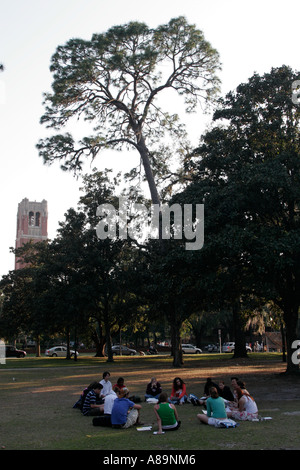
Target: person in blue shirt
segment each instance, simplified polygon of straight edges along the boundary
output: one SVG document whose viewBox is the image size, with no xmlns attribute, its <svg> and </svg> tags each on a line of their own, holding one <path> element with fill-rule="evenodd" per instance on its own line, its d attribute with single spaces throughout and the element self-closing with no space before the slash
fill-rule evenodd
<svg viewBox="0 0 300 470">
<path fill-rule="evenodd" d="M 117 395 L 118 395 L 114 402 L 111 414 L 111 423 L 113 428 L 121 428 L 125 429 L 130 427 L 135 424 L 139 424 L 139 417 L 140 411 L 142 407 L 128 399 L 129 394 L 129 390 L 125 387 L 118 391 Z"/>
</svg>

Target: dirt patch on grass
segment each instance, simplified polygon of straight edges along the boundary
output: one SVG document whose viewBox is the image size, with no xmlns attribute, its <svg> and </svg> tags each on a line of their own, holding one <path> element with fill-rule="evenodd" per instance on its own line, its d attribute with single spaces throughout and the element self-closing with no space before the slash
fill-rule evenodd
<svg viewBox="0 0 300 470">
<path fill-rule="evenodd" d="M 165 388 L 171 391 L 171 383 L 174 377 L 179 376 L 186 382 L 188 393 L 202 394 L 206 380 L 209 376 L 214 381 L 224 380 L 226 384 L 230 386 L 231 382 L 231 377 L 236 377 L 245 382 L 247 388 L 257 400 L 292 400 L 300 398 L 300 374 L 297 376 L 285 374 L 286 368 L 286 364 L 280 360 L 280 355 L 275 358 L 251 354 L 249 358 L 241 359 L 234 359 L 231 357 L 223 357 L 220 361 L 220 356 L 211 354 L 201 358 L 185 357 L 184 363 L 182 367 L 178 369 L 174 369 L 171 363 L 163 365 L 157 359 L 157 368 L 154 360 L 152 361 L 154 370 L 158 380 L 163 384 Z M 145 383 L 149 378 L 149 371 L 142 368 L 139 370 L 127 371 L 128 382 L 134 382 L 135 387 L 141 392 L 140 387 L 144 387 Z"/>
</svg>

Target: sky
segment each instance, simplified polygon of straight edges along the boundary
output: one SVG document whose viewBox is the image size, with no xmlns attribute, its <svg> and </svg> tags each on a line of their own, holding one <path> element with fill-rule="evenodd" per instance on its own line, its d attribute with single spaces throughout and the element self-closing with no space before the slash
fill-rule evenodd
<svg viewBox="0 0 300 470">
<path fill-rule="evenodd" d="M 0 73 L 0 196 L 0 278 L 14 268 L 14 257 L 9 248 L 15 246 L 17 205 L 26 197 L 31 201 L 48 200 L 48 238 L 55 238 L 60 222 L 69 208 L 77 208 L 82 186 L 81 180 L 72 174 L 61 170 L 59 162 L 47 167 L 39 156 L 36 147 L 37 142 L 48 135 L 47 130 L 39 121 L 44 111 L 42 94 L 51 90 L 52 76 L 49 70 L 50 60 L 57 47 L 72 38 L 90 39 L 94 33 L 101 33 L 113 26 L 134 21 L 145 22 L 150 28 L 167 23 L 172 17 L 185 16 L 188 22 L 196 25 L 204 34 L 205 38 L 219 52 L 223 70 L 219 73 L 222 96 L 242 83 L 247 82 L 254 72 L 261 74 L 267 73 L 273 68 L 285 64 L 300 72 L 299 24 L 300 4 L 298 0 L 186 0 L 153 0 L 146 2 L 139 0 L 116 0 L 109 2 L 102 0 L 0 0 L 0 61 L 6 69 Z M 139 162 L 138 154 L 132 154 L 125 160 L 128 166 L 124 165 L 124 158 L 107 150 L 94 161 L 93 165 L 87 164 L 85 171 L 90 172 L 95 166 L 99 170 L 112 167 L 116 170 L 127 170 Z M 197 145 L 207 123 L 200 108 L 188 123 L 189 141 Z"/>
</svg>

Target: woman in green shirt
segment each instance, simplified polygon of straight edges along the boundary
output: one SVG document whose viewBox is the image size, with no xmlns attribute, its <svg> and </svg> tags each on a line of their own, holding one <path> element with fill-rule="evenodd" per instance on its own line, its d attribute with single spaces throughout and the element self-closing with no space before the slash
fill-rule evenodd
<svg viewBox="0 0 300 470">
<path fill-rule="evenodd" d="M 210 397 L 206 401 L 207 411 L 207 415 L 203 414 L 198 414 L 197 416 L 200 422 L 211 425 L 215 425 L 217 421 L 227 419 L 227 415 L 223 398 L 219 396 L 216 388 L 212 387 L 210 390 Z"/>
<path fill-rule="evenodd" d="M 168 402 L 168 396 L 166 392 L 162 392 L 159 397 L 158 403 L 154 406 L 154 410 L 157 420 L 158 426 L 158 430 L 157 434 L 161 434 L 165 431 L 173 430 L 177 430 L 180 426 L 181 422 L 178 419 L 178 414 L 176 409 L 174 405 Z"/>
</svg>

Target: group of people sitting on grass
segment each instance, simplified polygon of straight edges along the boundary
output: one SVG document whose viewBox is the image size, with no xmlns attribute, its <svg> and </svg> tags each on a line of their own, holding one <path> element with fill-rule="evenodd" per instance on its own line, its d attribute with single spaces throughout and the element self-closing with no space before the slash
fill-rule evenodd
<svg viewBox="0 0 300 470">
<path fill-rule="evenodd" d="M 121 376 L 113 387 L 110 381 L 110 372 L 104 372 L 101 382 L 93 382 L 83 391 L 78 401 L 74 404 L 73 408 L 80 408 L 84 416 L 92 416 L 94 425 L 110 426 L 117 427 L 129 427 L 140 422 L 139 417 L 139 413 L 141 406 L 132 401 L 135 397 L 129 397 L 129 391 L 124 382 L 124 380 Z"/>
<path fill-rule="evenodd" d="M 258 418 L 258 408 L 254 398 L 250 395 L 245 386 L 245 383 L 241 381 L 236 377 L 231 377 L 231 383 L 233 391 L 221 381 L 218 385 L 209 378 L 207 380 L 204 391 L 204 395 L 200 400 L 198 399 L 192 400 L 192 403 L 196 406 L 206 405 L 206 414 L 198 414 L 197 418 L 203 423 L 215 426 L 219 426 L 221 422 L 229 419 L 243 421 L 251 421 Z"/>
<path fill-rule="evenodd" d="M 246 389 L 245 384 L 234 377 L 230 378 L 233 391 L 221 381 L 217 384 L 208 378 L 205 385 L 203 397 L 199 398 L 192 394 L 187 395 L 186 385 L 180 377 L 175 377 L 172 384 L 172 390 L 170 396 L 162 390 L 161 384 L 153 377 L 146 387 L 145 401 L 154 404 L 154 411 L 157 421 L 158 429 L 157 434 L 179 429 L 181 422 L 175 405 L 182 405 L 186 403 L 191 403 L 195 406 L 203 406 L 206 410 L 196 415 L 201 423 L 220 427 L 220 423 L 225 425 L 229 420 L 252 420 L 257 418 L 258 410 L 255 401 Z M 73 407 L 80 408 L 84 416 L 93 416 L 93 426 L 106 426 L 125 429 L 135 425 L 141 425 L 140 414 L 142 407 L 138 402 L 142 401 L 134 396 L 130 397 L 130 393 L 124 382 L 124 378 L 119 378 L 116 384 L 112 386 L 109 372 L 104 372 L 101 382 L 94 382 L 87 387 Z"/>
</svg>

